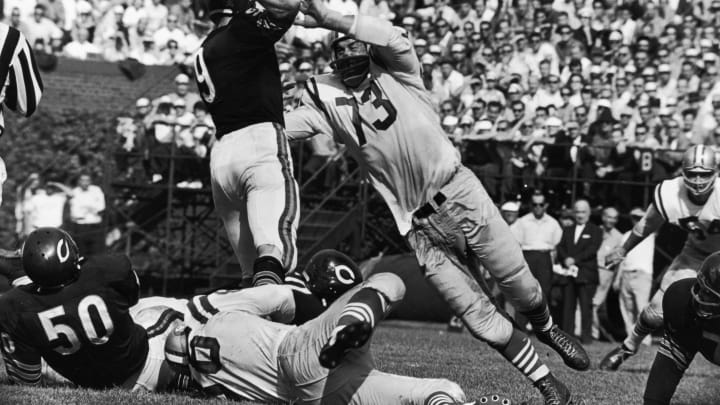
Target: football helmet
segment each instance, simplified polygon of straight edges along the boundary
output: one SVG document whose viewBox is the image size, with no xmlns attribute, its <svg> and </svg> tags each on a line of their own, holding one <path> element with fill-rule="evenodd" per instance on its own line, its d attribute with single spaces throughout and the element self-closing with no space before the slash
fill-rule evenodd
<svg viewBox="0 0 720 405">
<path fill-rule="evenodd" d="M 704 145 L 695 145 L 687 149 L 683 157 L 682 166 L 682 172 L 684 183 L 688 190 L 689 195 L 694 198 L 704 202 L 712 192 L 714 184 L 718 174 L 718 169 L 714 151 L 710 148 Z"/>
<path fill-rule="evenodd" d="M 341 36 L 332 42 L 331 46 L 332 54 L 332 61 L 330 65 L 334 70 L 340 74 L 343 83 L 350 88 L 356 88 L 366 79 L 370 71 L 370 58 L 367 45 L 349 36 Z"/>
<path fill-rule="evenodd" d="M 702 319 L 711 319 L 720 317 L 720 252 L 716 252 L 707 257 L 699 269 L 696 282 L 692 288 L 692 302 L 697 316 Z"/>
<path fill-rule="evenodd" d="M 209 0 L 208 5 L 208 17 L 213 23 L 217 25 L 219 20 L 223 17 L 231 17 L 234 15 L 235 5 L 235 1 L 231 0 Z"/>
<path fill-rule="evenodd" d="M 319 252 L 312 256 L 303 272 L 309 290 L 317 297 L 326 300 L 329 304 L 356 285 L 362 282 L 363 278 L 358 266 L 352 259 L 342 253 L 335 250 L 327 249 Z"/>
<path fill-rule="evenodd" d="M 61 287 L 75 281 L 79 275 L 81 258 L 77 245 L 70 235 L 61 229 L 52 227 L 43 227 L 31 232 L 25 241 L 22 248 L 22 265 L 29 278 L 35 283 L 42 287 L 51 288 Z"/>
<path fill-rule="evenodd" d="M 185 325 L 181 326 L 177 327 L 169 333 L 166 339 L 164 349 L 165 358 L 171 368 L 175 371 L 181 373 L 189 373 L 189 356 L 188 339 L 190 328 Z"/>
</svg>

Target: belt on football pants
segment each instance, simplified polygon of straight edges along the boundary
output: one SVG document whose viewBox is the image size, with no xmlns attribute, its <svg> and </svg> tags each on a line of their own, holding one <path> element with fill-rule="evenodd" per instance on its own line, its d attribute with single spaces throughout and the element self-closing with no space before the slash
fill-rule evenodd
<svg viewBox="0 0 720 405">
<path fill-rule="evenodd" d="M 432 197 L 432 200 L 435 204 L 435 206 L 429 202 L 426 203 L 416 210 L 413 214 L 416 218 L 421 219 L 426 218 L 433 214 L 437 212 L 435 208 L 441 206 L 447 199 L 445 195 L 439 192 Z"/>
</svg>

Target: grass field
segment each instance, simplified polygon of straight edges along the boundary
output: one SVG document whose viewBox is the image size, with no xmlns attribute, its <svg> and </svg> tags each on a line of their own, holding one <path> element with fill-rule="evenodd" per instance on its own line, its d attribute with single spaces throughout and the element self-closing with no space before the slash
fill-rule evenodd
<svg viewBox="0 0 720 405">
<path fill-rule="evenodd" d="M 531 404 L 542 404 L 541 398 L 525 379 L 497 354 L 485 345 L 474 340 L 467 332 L 460 334 L 448 333 L 438 325 L 423 325 L 399 323 L 390 323 L 379 328 L 374 338 L 373 349 L 380 370 L 421 377 L 446 377 L 459 383 L 471 399 L 487 393 L 501 393 L 509 396 L 517 404 L 527 401 Z M 593 370 L 581 373 L 568 369 L 554 352 L 550 352 L 544 345 L 537 343 L 538 352 L 546 361 L 556 375 L 590 404 L 641 404 L 645 381 L 657 346 L 643 349 L 640 354 L 629 361 L 621 372 L 610 373 Z M 64 388 L 26 388 L 7 385 L 2 373 L 0 389 L 0 404 L 44 405 L 51 404 L 214 404 L 222 402 L 217 400 L 202 400 L 176 396 L 132 393 L 119 390 L 95 391 Z M 697 358 L 678 388 L 673 404 L 700 405 L 720 404 L 720 367 L 716 367 L 701 358 Z M 595 368 L 597 361 L 612 345 L 605 343 L 596 343 L 588 347 Z"/>
</svg>

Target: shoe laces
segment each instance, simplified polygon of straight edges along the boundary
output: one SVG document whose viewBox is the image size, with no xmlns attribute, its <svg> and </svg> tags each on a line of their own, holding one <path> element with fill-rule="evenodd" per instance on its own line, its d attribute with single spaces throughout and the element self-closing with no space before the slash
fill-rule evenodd
<svg viewBox="0 0 720 405">
<path fill-rule="evenodd" d="M 543 396 L 545 400 L 545 405 L 561 405 L 562 401 L 560 394 L 551 376 L 550 378 L 543 378 L 537 382 L 537 387 Z"/>
<path fill-rule="evenodd" d="M 550 331 L 551 338 L 556 344 L 562 348 L 564 352 L 574 355 L 577 353 L 575 344 L 572 341 L 566 334 L 561 331 L 556 327 L 553 327 Z"/>
</svg>

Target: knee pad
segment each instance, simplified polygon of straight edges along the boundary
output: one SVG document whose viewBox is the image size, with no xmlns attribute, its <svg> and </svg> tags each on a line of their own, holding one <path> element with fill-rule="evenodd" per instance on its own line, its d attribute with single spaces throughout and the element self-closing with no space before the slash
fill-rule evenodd
<svg viewBox="0 0 720 405">
<path fill-rule="evenodd" d="M 371 288 L 382 294 L 391 303 L 395 303 L 401 301 L 404 297 L 405 291 L 405 287 L 404 283 L 400 277 L 392 273 L 383 272 L 375 274 L 369 277 L 363 286 Z"/>
<path fill-rule="evenodd" d="M 513 331 L 513 324 L 493 307 L 490 312 L 485 308 L 478 307 L 476 302 L 460 317 L 473 337 L 483 341 L 494 347 L 500 347 L 505 345 L 511 338 Z"/>
<path fill-rule="evenodd" d="M 659 328 L 663 326 L 663 317 L 662 308 L 657 308 L 653 305 L 648 305 L 641 313 L 640 318 L 642 322 L 651 327 L 655 329 Z"/>
</svg>

